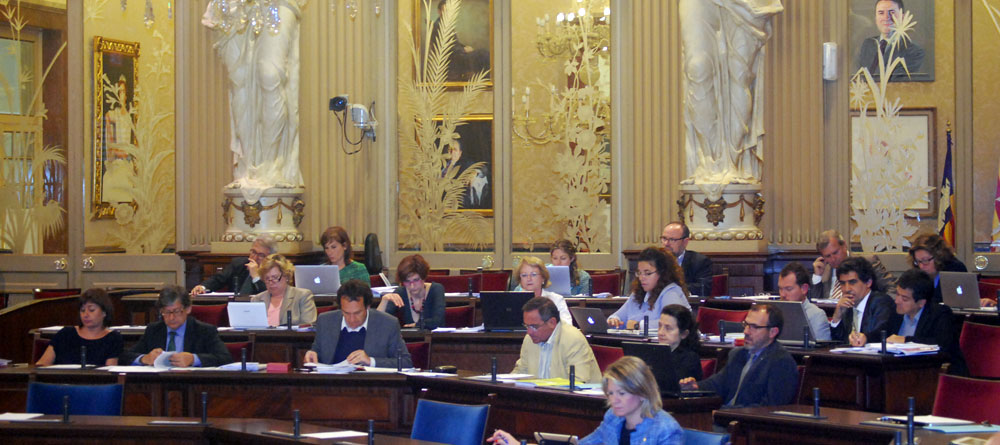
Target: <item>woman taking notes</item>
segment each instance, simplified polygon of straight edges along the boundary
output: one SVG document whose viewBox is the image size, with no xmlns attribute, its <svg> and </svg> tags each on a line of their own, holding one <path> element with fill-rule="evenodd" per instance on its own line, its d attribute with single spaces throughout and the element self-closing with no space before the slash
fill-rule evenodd
<svg viewBox="0 0 1000 445">
<path fill-rule="evenodd" d="M 540 259 L 532 256 L 523 257 L 516 270 L 515 279 L 518 284 L 514 291 L 527 291 L 534 292 L 535 297 L 546 297 L 554 302 L 559 311 L 560 317 L 560 321 L 572 325 L 572 318 L 567 305 L 564 299 L 561 295 L 542 289 L 551 285 L 548 270 Z"/>
<path fill-rule="evenodd" d="M 593 292 L 590 275 L 586 271 L 579 268 L 577 262 L 576 247 L 568 240 L 562 239 L 555 242 L 552 246 L 550 253 L 552 265 L 557 266 L 569 266 L 571 289 L 571 295 L 580 295 L 591 296 Z"/>
<path fill-rule="evenodd" d="M 396 315 L 398 311 L 402 311 L 401 318 L 404 328 L 415 327 L 431 330 L 444 325 L 445 317 L 445 290 L 442 284 L 425 282 L 431 266 L 420 254 L 408 256 L 402 259 L 397 268 L 397 280 L 401 285 L 397 288 L 395 293 L 383 294 L 377 309 L 392 315 Z"/>
<path fill-rule="evenodd" d="M 56 364 L 81 364 L 81 346 L 86 346 L 86 363 L 98 366 L 113 366 L 118 364 L 118 356 L 123 352 L 123 337 L 119 332 L 109 330 L 113 317 L 113 306 L 105 290 L 92 287 L 81 294 L 78 302 L 79 306 L 80 326 L 66 326 L 56 334 L 36 364 L 38 366 L 48 366 Z"/>
<path fill-rule="evenodd" d="M 316 323 L 317 313 L 313 293 L 306 289 L 290 286 L 289 282 L 294 275 L 294 265 L 280 254 L 272 254 L 265 259 L 260 267 L 261 273 L 267 290 L 251 297 L 251 301 L 266 303 L 268 326 L 278 326 L 287 322 L 287 313 L 291 310 L 291 324 L 295 325 Z"/>
<path fill-rule="evenodd" d="M 638 329 L 641 321 L 647 316 L 650 324 L 649 331 L 654 333 L 658 327 L 659 318 L 663 307 L 670 304 L 678 304 L 690 309 L 687 299 L 688 292 L 685 285 L 683 272 L 671 253 L 666 253 L 660 249 L 650 247 L 642 251 L 638 259 L 636 276 L 631 293 L 626 303 L 617 311 L 608 318 L 608 325 L 615 328 Z"/>
<path fill-rule="evenodd" d="M 579 441 L 579 445 L 612 444 L 625 443 L 651 445 L 680 445 L 683 439 L 683 431 L 680 426 L 662 407 L 659 388 L 648 366 L 638 357 L 626 356 L 611 364 L 604 373 L 602 387 L 607 397 L 608 409 L 601 423 L 596 430 Z M 487 441 L 497 445 L 515 445 L 519 443 L 512 435 L 502 430 L 497 430 Z"/>
</svg>

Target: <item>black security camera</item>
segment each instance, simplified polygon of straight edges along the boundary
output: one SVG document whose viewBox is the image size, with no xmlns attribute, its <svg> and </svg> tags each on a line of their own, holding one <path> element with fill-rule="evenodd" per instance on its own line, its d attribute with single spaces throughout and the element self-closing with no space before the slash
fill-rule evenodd
<svg viewBox="0 0 1000 445">
<path fill-rule="evenodd" d="M 347 96 L 336 96 L 338 97 L 331 98 L 329 104 L 329 109 L 336 112 L 340 112 L 345 110 L 348 104 Z"/>
</svg>

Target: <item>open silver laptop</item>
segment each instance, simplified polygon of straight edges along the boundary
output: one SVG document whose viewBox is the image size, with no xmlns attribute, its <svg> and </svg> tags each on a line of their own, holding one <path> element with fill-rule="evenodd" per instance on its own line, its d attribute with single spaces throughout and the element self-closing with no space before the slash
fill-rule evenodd
<svg viewBox="0 0 1000 445">
<path fill-rule="evenodd" d="M 782 345 L 803 346 L 804 334 L 806 328 L 809 332 L 810 346 L 814 346 L 816 342 L 816 335 L 814 330 L 808 321 L 802 302 L 794 301 L 770 301 L 766 303 L 774 305 L 782 311 L 783 319 L 783 328 L 778 340 Z"/>
<path fill-rule="evenodd" d="M 939 272 L 940 278 L 940 284 L 943 302 L 950 307 L 954 309 L 965 309 L 980 310 L 980 299 L 977 274 L 970 272 L 949 272 L 943 271 Z"/>
<path fill-rule="evenodd" d="M 551 286 L 546 289 L 550 291 L 567 297 L 572 296 L 570 275 L 569 270 L 569 266 L 559 266 L 549 265 L 547 267 L 550 277 Z"/>
<path fill-rule="evenodd" d="M 269 327 L 267 317 L 266 302 L 228 302 L 227 309 L 231 327 L 241 329 L 266 329 Z"/>
<path fill-rule="evenodd" d="M 295 268 L 295 286 L 309 290 L 315 295 L 335 295 L 340 286 L 339 267 L 335 265 L 297 265 Z"/>
</svg>

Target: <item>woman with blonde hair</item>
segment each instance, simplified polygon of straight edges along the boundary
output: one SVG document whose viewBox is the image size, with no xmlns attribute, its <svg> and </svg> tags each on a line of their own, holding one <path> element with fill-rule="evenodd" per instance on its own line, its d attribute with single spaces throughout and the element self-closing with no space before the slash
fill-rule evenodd
<svg viewBox="0 0 1000 445">
<path fill-rule="evenodd" d="M 316 322 L 317 314 L 313 293 L 309 290 L 288 285 L 294 275 L 294 265 L 281 254 L 272 254 L 266 258 L 260 266 L 261 275 L 267 290 L 251 297 L 251 301 L 257 302 L 261 301 L 266 303 L 268 323 L 271 326 L 278 326 L 286 322 L 287 312 L 292 311 L 291 324 L 312 324 Z"/>
<path fill-rule="evenodd" d="M 514 278 L 517 285 L 514 291 L 529 291 L 534 292 L 535 297 L 544 297 L 553 301 L 559 311 L 561 321 L 572 325 L 572 316 L 562 295 L 543 289 L 551 285 L 550 278 L 548 270 L 545 265 L 539 258 L 532 256 L 525 256 L 521 261 L 516 270 Z"/>
<path fill-rule="evenodd" d="M 607 397 L 608 409 L 601 423 L 596 430 L 579 441 L 580 445 L 629 443 L 657 445 L 661 444 L 678 445 L 683 442 L 683 430 L 673 417 L 662 409 L 662 403 L 658 386 L 648 366 L 639 357 L 625 356 L 612 364 L 605 370 L 602 387 Z M 505 444 L 512 445 L 519 442 L 510 434 L 498 429 L 487 441 L 496 444 Z"/>
</svg>

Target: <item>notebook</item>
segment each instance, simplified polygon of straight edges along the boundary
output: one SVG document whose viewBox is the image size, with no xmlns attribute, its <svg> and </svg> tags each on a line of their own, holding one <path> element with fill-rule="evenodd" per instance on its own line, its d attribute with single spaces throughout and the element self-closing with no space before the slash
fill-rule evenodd
<svg viewBox="0 0 1000 445">
<path fill-rule="evenodd" d="M 606 334 L 608 330 L 606 318 L 600 308 L 584 307 L 571 307 L 569 309 L 574 320 L 581 331 L 585 334 Z"/>
<path fill-rule="evenodd" d="M 637 357 L 643 360 L 650 368 L 657 382 L 661 393 L 673 396 L 695 397 L 711 395 L 715 392 L 701 390 L 689 391 L 681 391 L 672 353 L 668 345 L 663 345 L 655 343 L 637 342 L 622 342 L 624 355 Z"/>
<path fill-rule="evenodd" d="M 523 322 L 522 306 L 529 300 L 534 297 L 534 292 L 488 291 L 480 292 L 484 331 L 526 331 Z"/>
<path fill-rule="evenodd" d="M 940 284 L 943 302 L 951 308 L 960 309 L 980 309 L 980 300 L 977 274 L 970 272 L 949 272 L 943 271 L 939 272 L 940 278 Z"/>
<path fill-rule="evenodd" d="M 315 296 L 322 295 L 335 295 L 340 286 L 339 267 L 335 265 L 299 265 L 295 267 L 295 286 L 310 290 Z"/>
<path fill-rule="evenodd" d="M 815 332 L 808 322 L 802 302 L 794 301 L 771 301 L 766 304 L 774 305 L 781 310 L 783 317 L 783 328 L 778 340 L 782 345 L 803 346 L 804 330 L 808 329 L 809 332 L 810 346 L 814 346 L 816 342 L 816 337 Z"/>
<path fill-rule="evenodd" d="M 551 286 L 545 289 L 566 297 L 572 296 L 570 275 L 569 270 L 569 266 L 558 266 L 550 265 L 545 267 L 547 267 L 550 277 Z"/>
<path fill-rule="evenodd" d="M 266 303 L 261 302 L 228 302 L 227 309 L 231 327 L 241 329 L 266 329 L 269 327 L 267 318 Z"/>
</svg>

